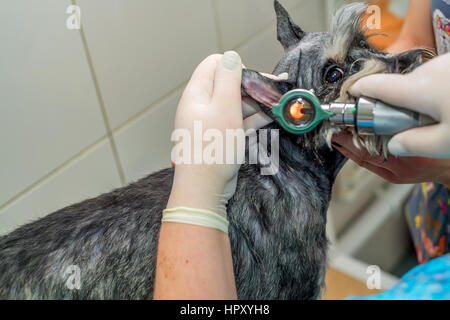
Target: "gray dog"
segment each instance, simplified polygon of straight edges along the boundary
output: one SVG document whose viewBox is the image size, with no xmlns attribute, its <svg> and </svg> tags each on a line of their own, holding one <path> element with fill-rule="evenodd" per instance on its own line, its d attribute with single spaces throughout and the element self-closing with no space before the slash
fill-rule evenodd
<svg viewBox="0 0 450 320">
<path fill-rule="evenodd" d="M 152 299 L 158 236 L 161 223 L 161 214 L 167 203 L 172 183 L 173 169 L 165 169 L 128 186 L 89 200 L 64 208 L 37 221 L 23 226 L 0 239 L 0 298 L 7 299 Z M 334 179 L 345 161 L 344 157 L 329 147 L 329 138 L 337 129 L 323 125 L 310 134 L 299 137 L 280 131 L 280 157 L 278 174 L 267 176 L 260 175 L 261 165 L 243 165 L 240 171 L 237 190 L 228 206 L 229 228 L 238 295 L 240 299 L 317 299 L 323 287 L 326 268 L 327 239 L 325 234 L 326 214 Z M 288 72 L 288 81 L 274 81 L 248 69 L 243 72 L 243 92 L 257 101 L 263 110 L 269 113 L 270 100 L 294 88 L 314 89 L 317 96 L 325 103 L 339 99 L 350 99 L 346 94 L 348 86 L 361 76 L 376 72 L 406 72 L 421 64 L 426 51 L 416 50 L 398 55 L 392 55 L 377 51 L 368 44 L 360 28 L 360 17 L 366 8 L 364 4 L 353 4 L 342 8 L 334 15 L 331 33 L 306 33 L 294 24 L 283 7 L 275 0 L 275 6 L 278 22 L 278 38 L 285 49 L 285 54 L 273 74 Z M 79 287 L 69 287 L 67 271 L 75 265 L 81 271 Z M 364 140 L 357 137 L 360 143 L 376 152 L 380 147 L 376 141 Z M 279 129 L 275 123 L 267 127 Z"/>
</svg>

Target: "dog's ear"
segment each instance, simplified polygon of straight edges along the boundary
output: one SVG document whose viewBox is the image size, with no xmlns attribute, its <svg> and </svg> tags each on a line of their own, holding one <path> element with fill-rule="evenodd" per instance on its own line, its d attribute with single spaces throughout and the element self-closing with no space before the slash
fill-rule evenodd
<svg viewBox="0 0 450 320">
<path fill-rule="evenodd" d="M 242 92 L 243 96 L 249 96 L 254 100 L 267 107 L 271 108 L 278 103 L 283 95 L 294 88 L 294 85 L 286 81 L 279 80 L 275 80 L 264 76 L 258 72 L 251 70 L 247 69 L 243 69 L 242 82 Z"/>
<path fill-rule="evenodd" d="M 285 8 L 280 4 L 278 0 L 275 0 L 274 3 L 277 19 L 277 37 L 282 46 L 286 49 L 296 44 L 303 38 L 305 34 L 300 27 L 293 22 Z"/>
</svg>

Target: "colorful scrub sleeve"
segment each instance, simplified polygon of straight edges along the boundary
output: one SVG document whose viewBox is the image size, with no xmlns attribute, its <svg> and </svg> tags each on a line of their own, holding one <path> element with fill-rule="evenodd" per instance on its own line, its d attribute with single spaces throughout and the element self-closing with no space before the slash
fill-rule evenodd
<svg viewBox="0 0 450 320">
<path fill-rule="evenodd" d="M 405 208 L 408 223 L 419 263 L 422 264 L 432 259 L 443 255 L 450 252 L 450 221 L 449 217 L 450 193 L 450 189 L 446 186 L 434 183 L 423 183 L 415 187 L 411 197 L 408 201 Z"/>
<path fill-rule="evenodd" d="M 436 47 L 439 55 L 446 54 L 444 53 L 450 52 L 450 0 L 432 0 L 431 6 L 432 14 L 432 18 L 434 30 Z"/>
<path fill-rule="evenodd" d="M 417 186 L 406 206 L 406 212 L 408 223 L 415 246 L 418 259 L 421 264 L 431 259 L 442 255 L 449 252 L 450 240 L 450 220 L 448 216 L 449 201 L 449 189 L 445 186 L 434 183 L 424 183 Z M 436 47 L 439 54 L 444 54 L 450 51 L 450 0 L 431 0 L 431 12 L 434 30 Z"/>
<path fill-rule="evenodd" d="M 401 280 L 391 289 L 380 294 L 364 297 L 354 297 L 349 299 L 366 300 L 450 300 L 450 253 L 439 258 L 434 259 L 422 265 L 417 266 L 403 276 Z"/>
</svg>

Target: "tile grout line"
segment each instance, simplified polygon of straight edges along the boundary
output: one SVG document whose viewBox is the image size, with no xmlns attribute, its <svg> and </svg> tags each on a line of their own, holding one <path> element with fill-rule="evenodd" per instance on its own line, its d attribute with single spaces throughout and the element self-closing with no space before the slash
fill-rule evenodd
<svg viewBox="0 0 450 320">
<path fill-rule="evenodd" d="M 168 93 L 159 98 L 139 112 L 134 115 L 128 119 L 112 130 L 114 134 L 115 133 L 119 132 L 133 123 L 157 106 L 161 103 L 166 100 L 174 94 L 178 92 L 181 88 L 187 85 L 188 80 L 184 80 L 181 84 L 174 88 Z M 221 30 L 219 21 L 219 15 L 217 5 L 217 0 L 212 0 L 212 6 L 214 21 L 216 37 L 219 52 L 224 52 L 224 48 Z"/>
<path fill-rule="evenodd" d="M 106 136 L 104 136 L 99 139 L 90 145 L 73 156 L 68 160 L 37 180 L 37 181 L 27 187 L 5 202 L 0 205 L 0 211 L 1 211 L 28 194 L 52 177 L 61 172 L 68 167 L 77 161 L 82 157 L 90 152 L 99 146 L 109 138 Z"/>
<path fill-rule="evenodd" d="M 85 54 L 88 64 L 92 79 L 95 89 L 105 126 L 112 151 L 114 159 L 119 176 L 122 186 L 126 186 L 126 180 L 123 168 L 121 162 L 120 158 L 111 127 L 105 105 L 104 100 L 100 88 L 99 83 L 92 60 L 83 27 L 81 24 L 80 34 Z M 77 5 L 75 0 L 71 0 L 73 5 Z"/>
<path fill-rule="evenodd" d="M 142 117 L 151 112 L 161 104 L 167 100 L 178 94 L 187 84 L 189 80 L 184 80 L 181 84 L 174 88 L 166 94 L 162 96 L 152 103 L 144 108 L 144 109 L 138 112 L 112 130 L 113 133 L 117 133 L 123 130 L 131 125 Z"/>
</svg>

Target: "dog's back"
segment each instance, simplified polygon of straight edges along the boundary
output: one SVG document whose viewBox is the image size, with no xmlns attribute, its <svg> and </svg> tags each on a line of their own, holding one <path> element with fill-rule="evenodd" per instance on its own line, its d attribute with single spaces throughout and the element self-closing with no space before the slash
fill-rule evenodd
<svg viewBox="0 0 450 320">
<path fill-rule="evenodd" d="M 0 299 L 139 299 L 152 298 L 157 238 L 159 233 L 161 214 L 166 205 L 172 182 L 173 170 L 168 169 L 159 172 L 126 187 L 87 201 L 64 208 L 37 221 L 23 226 L 10 234 L 0 238 Z M 76 270 L 80 271 L 81 285 L 79 289 L 70 287 L 70 275 Z"/>
</svg>

